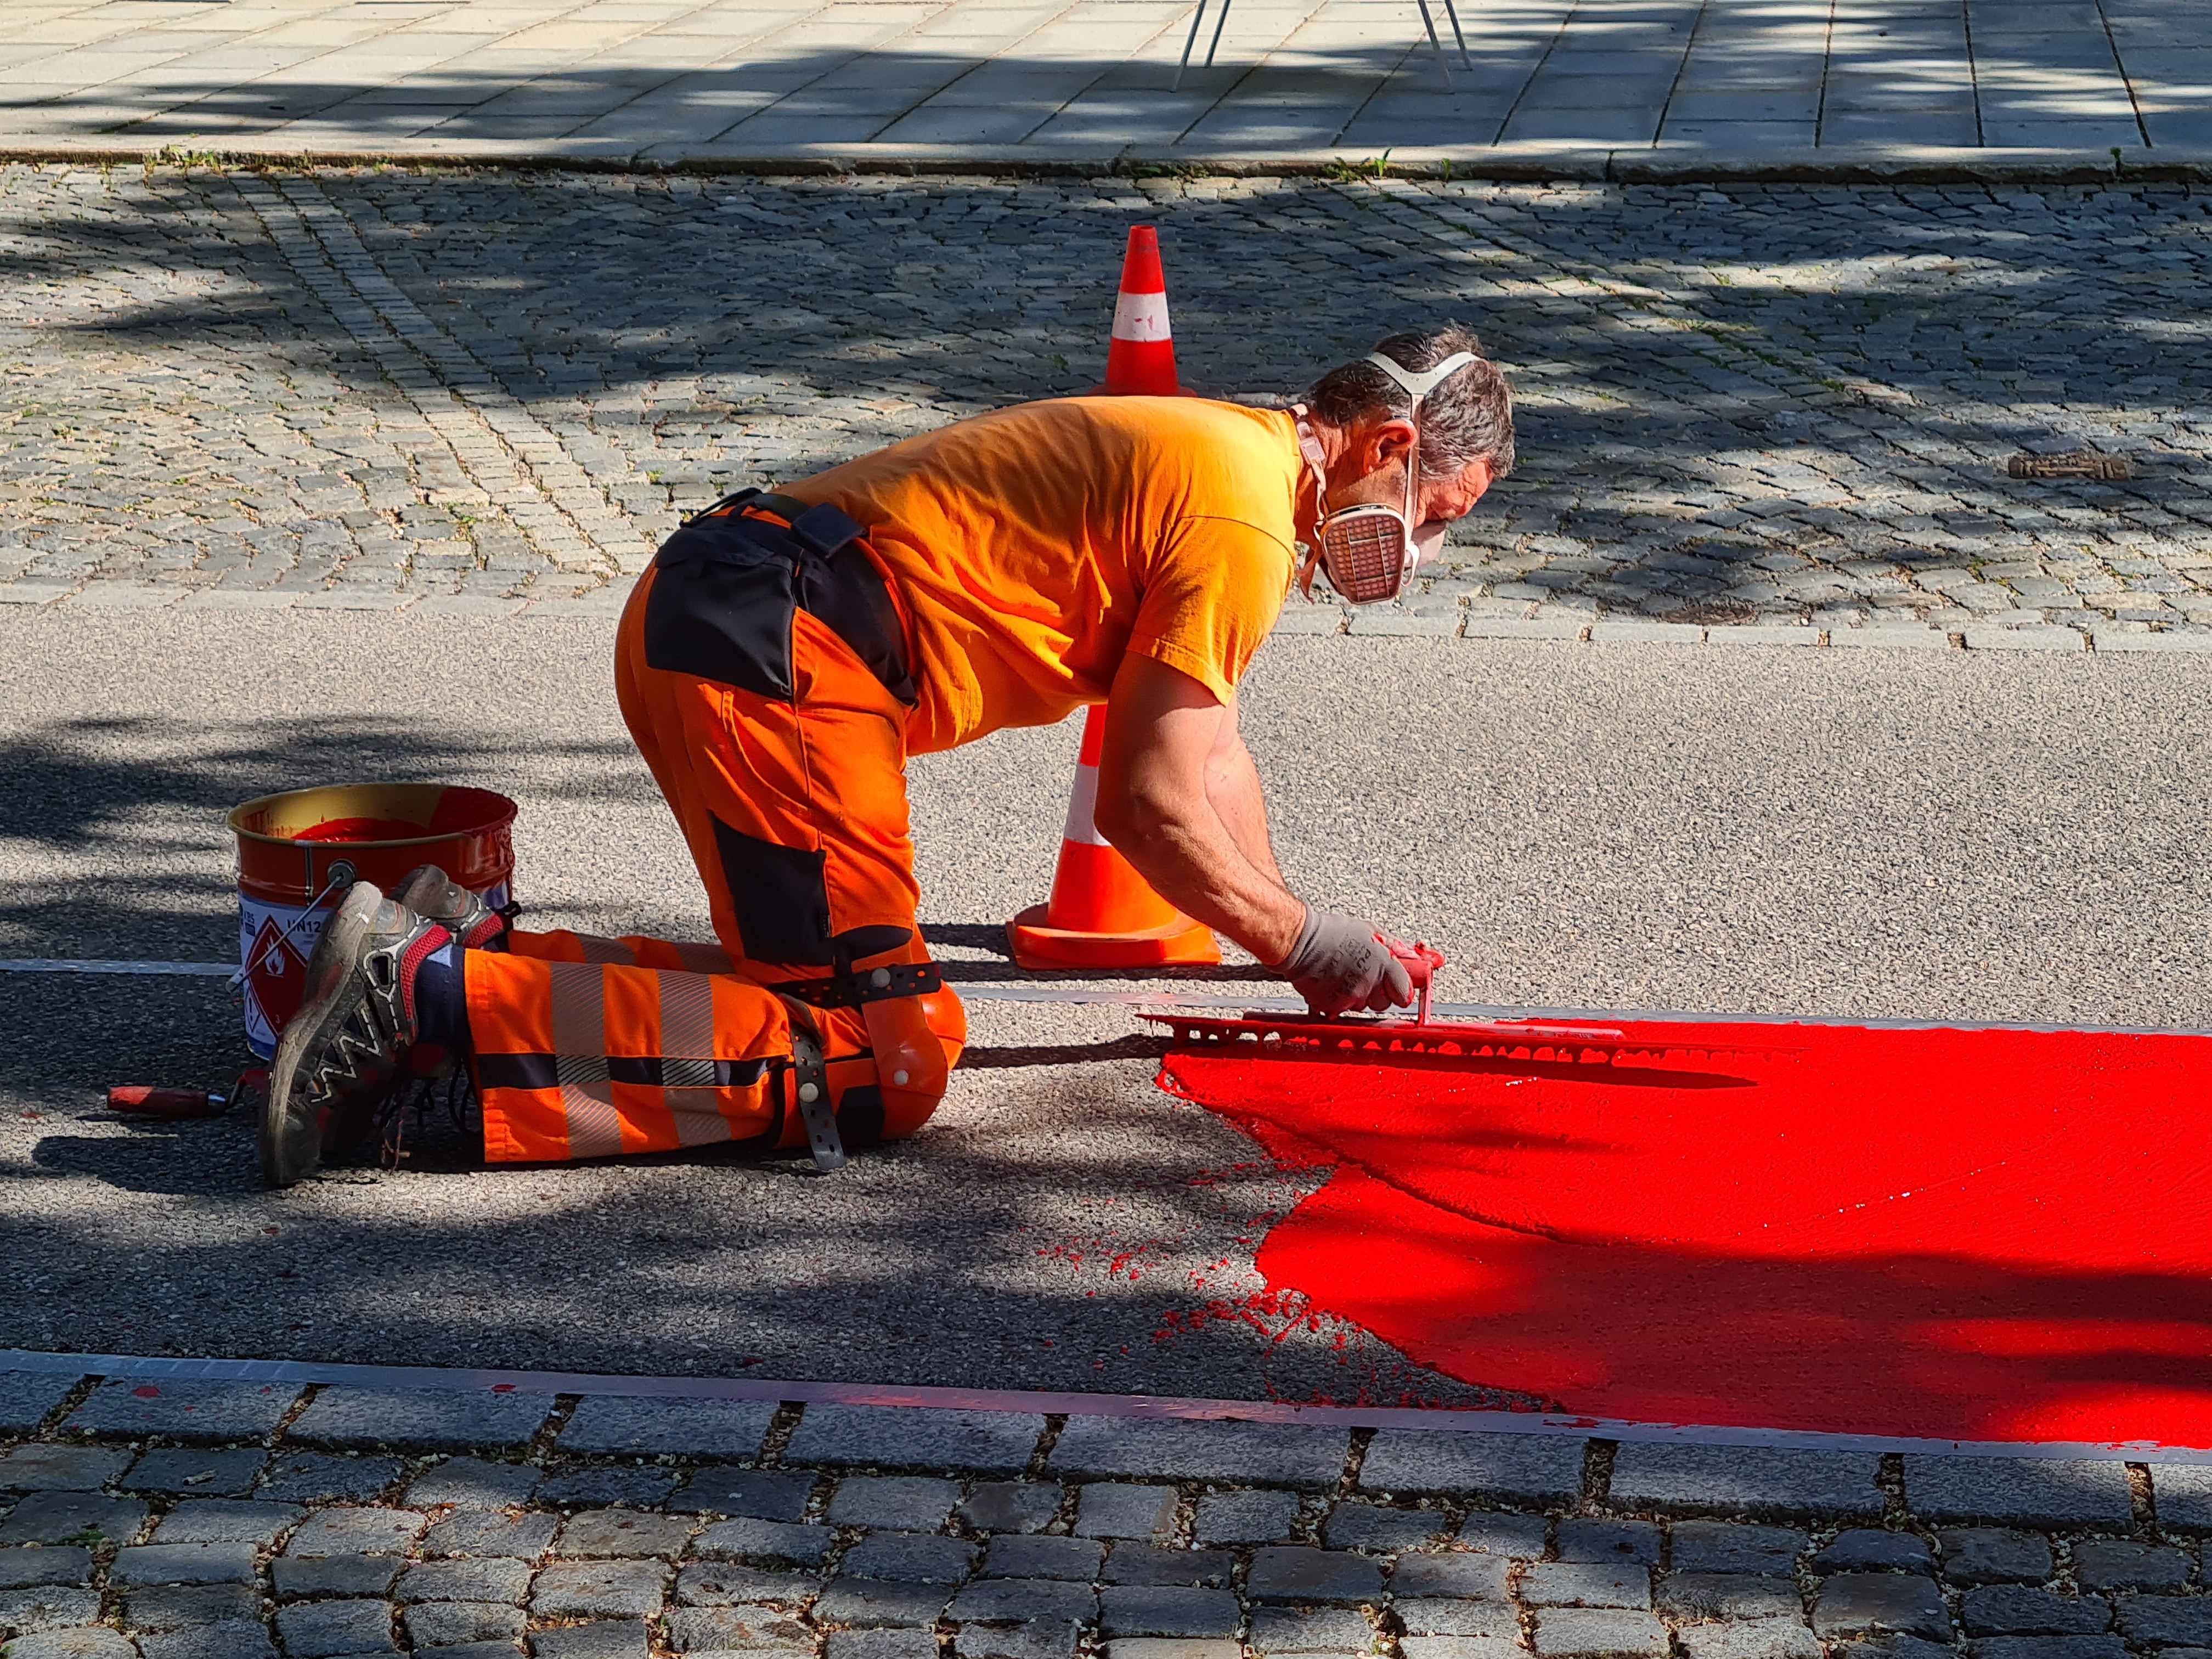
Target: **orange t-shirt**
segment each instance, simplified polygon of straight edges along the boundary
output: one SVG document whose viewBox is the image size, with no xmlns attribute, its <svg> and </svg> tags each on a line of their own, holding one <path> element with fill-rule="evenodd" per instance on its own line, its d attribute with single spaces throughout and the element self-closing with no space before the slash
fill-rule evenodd
<svg viewBox="0 0 2212 1659">
<path fill-rule="evenodd" d="M 866 526 L 870 544 L 892 570 L 913 623 L 920 701 L 908 726 L 909 752 L 949 750 L 1002 727 L 1054 724 L 1077 706 L 1103 702 L 1124 654 L 1134 651 L 1190 675 L 1225 702 L 1277 619 L 1294 569 L 1294 507 L 1303 466 L 1291 416 L 1194 398 L 1079 398 L 1028 404 L 952 424 L 779 489 L 809 506 L 829 501 Z"/>
</svg>

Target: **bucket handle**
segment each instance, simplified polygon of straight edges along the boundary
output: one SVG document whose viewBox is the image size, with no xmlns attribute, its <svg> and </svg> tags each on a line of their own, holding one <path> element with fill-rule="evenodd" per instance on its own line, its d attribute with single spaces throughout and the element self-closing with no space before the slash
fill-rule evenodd
<svg viewBox="0 0 2212 1659">
<path fill-rule="evenodd" d="M 269 959 L 278 945 L 288 942 L 310 914 L 321 907 L 325 900 L 341 887 L 350 887 L 357 878 L 356 868 L 349 861 L 340 860 L 331 866 L 329 879 L 297 916 L 286 924 L 278 937 L 261 956 L 242 963 L 241 968 L 228 980 L 228 989 L 237 990 L 258 967 Z"/>
</svg>

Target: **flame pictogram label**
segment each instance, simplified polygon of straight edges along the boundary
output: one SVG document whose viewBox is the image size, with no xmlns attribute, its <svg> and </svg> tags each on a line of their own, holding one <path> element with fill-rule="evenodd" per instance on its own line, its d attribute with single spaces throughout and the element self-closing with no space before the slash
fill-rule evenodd
<svg viewBox="0 0 2212 1659">
<path fill-rule="evenodd" d="M 308 913 L 298 908 L 266 905 L 241 897 L 241 963 L 250 968 L 243 988 L 247 1043 L 264 1059 L 272 1056 L 279 1033 L 298 1009 L 304 993 L 307 961 L 329 910 Z"/>
</svg>

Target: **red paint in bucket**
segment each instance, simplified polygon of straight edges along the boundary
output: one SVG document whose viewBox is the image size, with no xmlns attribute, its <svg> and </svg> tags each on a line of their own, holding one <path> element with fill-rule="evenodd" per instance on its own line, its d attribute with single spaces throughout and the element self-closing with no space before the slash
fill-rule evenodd
<svg viewBox="0 0 2212 1659">
<path fill-rule="evenodd" d="M 252 966 L 244 988 L 248 1045 L 265 1059 L 273 1054 L 276 1039 L 301 1000 L 305 966 L 324 921 L 355 879 L 369 880 L 387 891 L 417 865 L 435 863 L 457 882 L 500 904 L 512 895 L 514 801 L 493 791 L 426 784 L 331 786 L 267 796 L 243 804 L 228 816 L 239 848 L 241 964 Z"/>
<path fill-rule="evenodd" d="M 331 819 L 299 832 L 293 839 L 300 842 L 358 843 L 412 838 L 423 833 L 423 827 L 400 820 L 353 817 Z"/>
<path fill-rule="evenodd" d="M 1270 1232 L 1256 1258 L 1267 1284 L 1362 1326 L 1439 1372 L 1605 1418 L 1944 1438 L 2148 1442 L 2212 1447 L 2212 1183 L 2194 1137 L 2212 1095 L 2212 1037 L 2085 1031 L 1970 1030 L 1624 1021 L 1606 1028 L 1626 1039 L 1476 1058 L 1258 1054 L 1252 1043 L 1186 1044 L 1166 1059 L 1163 1085 L 1236 1121 L 1285 1162 L 1335 1173 Z"/>
</svg>

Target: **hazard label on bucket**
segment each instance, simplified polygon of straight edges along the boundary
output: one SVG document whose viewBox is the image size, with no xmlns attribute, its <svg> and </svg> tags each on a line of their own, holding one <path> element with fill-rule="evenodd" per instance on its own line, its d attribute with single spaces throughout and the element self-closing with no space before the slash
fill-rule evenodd
<svg viewBox="0 0 2212 1659">
<path fill-rule="evenodd" d="M 272 1056 L 276 1035 L 296 1012 L 301 998 L 307 957 L 329 911 L 290 911 L 242 900 L 241 964 L 248 969 L 243 988 L 248 1043 L 264 1059 Z M 286 931 L 296 922 L 296 932 Z"/>
</svg>

